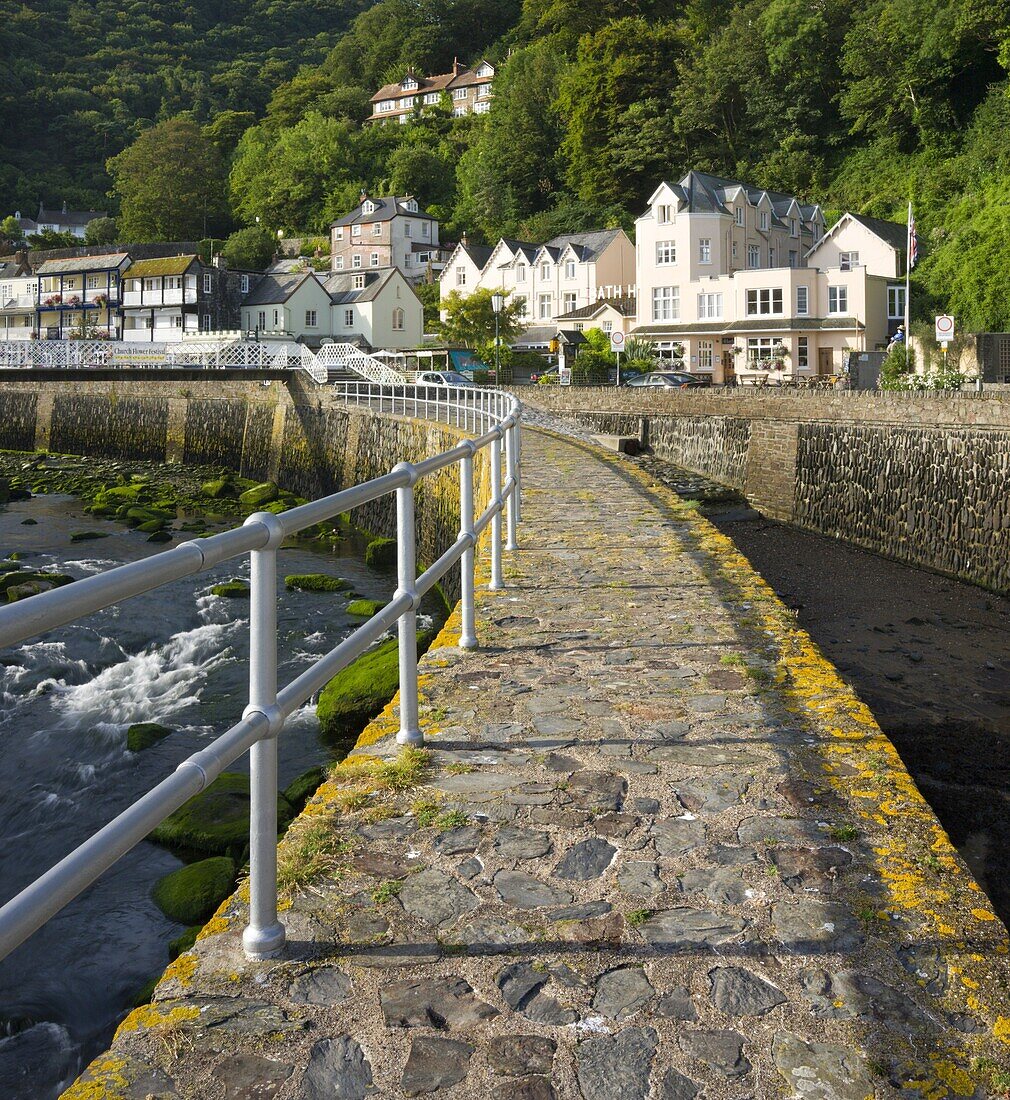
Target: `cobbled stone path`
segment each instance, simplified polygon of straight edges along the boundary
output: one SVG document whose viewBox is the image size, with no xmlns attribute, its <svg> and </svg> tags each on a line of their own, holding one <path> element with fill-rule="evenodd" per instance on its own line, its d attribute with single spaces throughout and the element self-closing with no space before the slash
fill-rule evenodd
<svg viewBox="0 0 1010 1100">
<path fill-rule="evenodd" d="M 647 1100 L 1002 1096 L 1010 1079 L 1007 936 L 869 715 L 729 543 L 641 469 L 575 439 L 526 433 L 522 550 L 507 557 L 507 591 L 479 595 L 477 652 L 454 648 L 455 618 L 423 662 L 424 721 L 432 766 L 420 789 L 396 796 L 386 817 L 349 801 L 338 776 L 308 806 L 309 820 L 332 821 L 348 852 L 339 868 L 296 896 L 283 914 L 291 942 L 281 960 L 245 961 L 238 943 L 246 909 L 240 891 L 165 975 L 152 1004 L 133 1013 L 69 1097 L 193 1097 L 202 1100 L 324 1100 L 438 1095 L 446 1100 Z M 393 758 L 394 706 L 362 738 L 357 755 Z"/>
</svg>

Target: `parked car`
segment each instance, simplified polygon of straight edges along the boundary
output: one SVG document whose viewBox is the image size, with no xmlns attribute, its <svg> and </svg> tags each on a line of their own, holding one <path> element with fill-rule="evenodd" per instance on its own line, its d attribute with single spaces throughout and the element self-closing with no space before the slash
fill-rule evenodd
<svg viewBox="0 0 1010 1100">
<path fill-rule="evenodd" d="M 683 389 L 688 388 L 706 387 L 711 385 L 710 380 L 684 372 L 662 371 L 653 371 L 628 379 L 624 384 L 628 386 L 638 387 Z"/>
<path fill-rule="evenodd" d="M 541 379 L 547 378 L 552 382 L 557 383 L 559 379 L 559 366 L 555 365 L 546 368 L 538 373 L 531 373 L 530 378 L 531 383 L 539 383 Z"/>
<path fill-rule="evenodd" d="M 418 373 L 415 379 L 415 384 L 421 385 L 464 386 L 474 386 L 473 380 L 456 371 L 450 370 L 446 371 L 426 371 Z"/>
</svg>

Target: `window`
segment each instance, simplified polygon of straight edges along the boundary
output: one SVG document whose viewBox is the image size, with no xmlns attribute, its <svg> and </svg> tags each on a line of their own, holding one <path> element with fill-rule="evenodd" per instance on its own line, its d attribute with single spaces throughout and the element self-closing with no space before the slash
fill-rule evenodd
<svg viewBox="0 0 1010 1100">
<path fill-rule="evenodd" d="M 335 262 L 335 270 L 342 271 L 344 268 L 344 258 L 342 255 L 336 257 Z"/>
<path fill-rule="evenodd" d="M 401 89 L 404 91 L 410 91 L 415 90 L 419 87 L 417 80 L 410 76 L 404 78 L 401 84 Z"/>
<path fill-rule="evenodd" d="M 266 311 L 259 311 L 258 314 L 257 327 L 262 330 L 266 328 Z"/>
<path fill-rule="evenodd" d="M 305 328 L 313 328 L 317 326 L 317 310 L 305 310 Z"/>
<path fill-rule="evenodd" d="M 797 345 L 797 357 L 796 361 L 798 369 L 807 369 L 809 366 L 809 341 L 807 337 L 803 336 L 798 338 Z"/>
<path fill-rule="evenodd" d="M 732 242 L 732 259 L 736 260 L 738 256 L 738 244 L 734 239 Z"/>
<path fill-rule="evenodd" d="M 805 286 L 798 286 L 796 289 L 796 314 L 799 316 L 807 316 L 809 313 L 809 288 Z"/>
<path fill-rule="evenodd" d="M 144 291 L 152 292 L 158 289 L 158 278 L 149 277 L 144 279 Z M 205 281 L 205 285 L 204 287 L 205 291 L 209 291 L 209 288 Z"/>
<path fill-rule="evenodd" d="M 145 316 L 143 319 L 143 326 L 145 329 L 149 329 L 153 328 L 153 318 L 149 316 Z"/>
<path fill-rule="evenodd" d="M 169 276 L 165 278 L 165 288 L 171 290 L 178 290 L 182 289 L 182 276 Z"/>
<path fill-rule="evenodd" d="M 676 246 L 674 241 L 665 240 L 656 242 L 656 261 L 657 265 L 666 265 L 676 263 Z"/>
<path fill-rule="evenodd" d="M 205 313 L 202 318 L 203 322 L 203 331 L 211 331 L 212 327 L 211 315 Z"/>
<path fill-rule="evenodd" d="M 423 98 L 424 104 L 428 105 L 437 104 L 440 98 L 439 93 L 426 93 Z"/>
<path fill-rule="evenodd" d="M 342 226 L 334 228 L 334 239 L 341 242 L 344 238 L 344 230 Z"/>
<path fill-rule="evenodd" d="M 577 308 L 577 297 L 576 293 L 566 293 L 563 296 L 563 311 L 566 313 L 573 311 Z"/>
<path fill-rule="evenodd" d="M 658 205 L 656 208 L 656 219 L 659 224 L 670 224 L 674 221 L 673 207 L 669 205 Z"/>
<path fill-rule="evenodd" d="M 698 316 L 699 320 L 711 319 L 721 319 L 722 315 L 722 302 L 723 298 L 722 293 L 714 293 L 707 292 L 698 294 Z"/>
<path fill-rule="evenodd" d="M 766 211 L 761 211 L 759 217 L 760 230 L 767 231 L 769 228 L 769 213 Z"/>
<path fill-rule="evenodd" d="M 898 285 L 890 285 L 887 291 L 887 315 L 889 319 L 903 319 L 905 310 L 905 287 Z"/>
<path fill-rule="evenodd" d="M 541 266 L 541 278 L 545 280 L 550 278 L 551 271 L 550 270 L 550 263 L 542 263 Z"/>
<path fill-rule="evenodd" d="M 466 106 L 456 106 L 453 110 L 453 117 L 462 117 L 466 115 L 468 111 Z"/>
<path fill-rule="evenodd" d="M 551 316 L 552 294 L 540 294 L 538 297 L 538 317 L 542 320 L 549 320 Z"/>
<path fill-rule="evenodd" d="M 788 266 L 795 269 L 797 267 L 798 259 L 798 254 L 796 250 L 790 250 L 788 254 Z"/>
<path fill-rule="evenodd" d="M 527 269 L 525 264 L 520 263 L 516 267 L 516 281 L 519 283 L 525 283 L 527 276 Z"/>
<path fill-rule="evenodd" d="M 741 206 L 735 209 L 735 222 L 737 226 L 744 226 L 745 222 L 745 215 L 744 208 Z"/>
<path fill-rule="evenodd" d="M 859 253 L 851 251 L 849 252 L 841 252 L 839 255 L 839 266 L 842 271 L 847 271 L 851 270 L 859 265 Z"/>
<path fill-rule="evenodd" d="M 572 260 L 568 260 L 565 265 L 565 279 L 571 279 L 575 278 L 576 270 L 576 263 Z"/>
<path fill-rule="evenodd" d="M 654 287 L 652 294 L 652 320 L 657 321 L 672 320 L 679 318 L 679 287 Z"/>
<path fill-rule="evenodd" d="M 400 331 L 404 330 L 405 324 L 405 314 L 403 309 L 398 307 L 393 310 L 392 317 L 392 327 L 394 331 Z"/>
<path fill-rule="evenodd" d="M 798 237 L 798 221 L 794 218 L 790 218 L 790 233 L 792 237 Z"/>
<path fill-rule="evenodd" d="M 354 224 L 351 228 L 351 237 L 361 237 L 361 224 Z"/>
<path fill-rule="evenodd" d="M 601 328 L 604 333 L 609 334 L 613 331 L 613 322 L 608 320 L 601 323 Z"/>
<path fill-rule="evenodd" d="M 465 286 L 467 283 L 467 276 L 466 269 L 463 265 L 456 268 L 456 286 Z"/>
<path fill-rule="evenodd" d="M 699 238 L 699 262 L 703 264 L 711 263 L 711 239 L 707 238 Z"/>
<path fill-rule="evenodd" d="M 409 220 L 404 223 L 404 233 L 405 237 L 410 238 L 412 235 L 412 224 Z"/>
<path fill-rule="evenodd" d="M 847 295 L 847 287 L 843 286 L 828 286 L 828 310 L 829 314 L 842 314 L 846 313 L 848 308 Z"/>
<path fill-rule="evenodd" d="M 430 233 L 430 222 L 425 221 L 421 223 L 422 237 L 429 237 Z"/>
<path fill-rule="evenodd" d="M 382 233 L 382 222 L 377 222 L 372 224 L 372 235 L 375 237 L 380 237 Z"/>
<path fill-rule="evenodd" d="M 275 329 L 279 326 L 280 322 L 280 315 L 279 310 L 275 309 L 273 311 L 273 325 Z"/>
<path fill-rule="evenodd" d="M 749 338 L 747 342 L 747 358 L 749 362 L 756 363 L 762 360 L 770 360 L 772 348 L 780 341 L 777 338 L 765 337 L 759 338 Z"/>
<path fill-rule="evenodd" d="M 483 101 L 478 101 L 474 107 L 474 113 L 481 114 L 488 113 L 491 104 L 485 100 Z"/>
<path fill-rule="evenodd" d="M 365 275 L 361 274 L 357 275 L 354 275 L 352 279 L 352 289 L 363 289 L 365 286 Z"/>
<path fill-rule="evenodd" d="M 343 321 L 344 327 L 349 328 L 353 326 L 354 320 L 354 312 L 353 308 L 348 308 L 344 310 Z"/>
<path fill-rule="evenodd" d="M 747 294 L 747 316 L 753 316 L 783 314 L 783 293 L 781 287 L 773 289 L 748 289 Z"/>
<path fill-rule="evenodd" d="M 409 96 L 402 99 L 400 103 L 401 109 L 408 109 L 413 108 L 415 101 L 415 97 Z"/>
<path fill-rule="evenodd" d="M 379 267 L 379 252 L 372 252 L 370 255 L 370 267 Z"/>
<path fill-rule="evenodd" d="M 699 345 L 698 366 L 700 371 L 713 371 L 713 354 L 714 346 L 712 341 L 700 341 Z"/>
<path fill-rule="evenodd" d="M 352 268 L 356 269 L 360 269 L 362 265 L 362 258 L 360 254 L 354 254 L 352 257 Z"/>
<path fill-rule="evenodd" d="M 747 253 L 748 261 L 748 268 L 753 269 L 758 269 L 760 266 L 760 248 L 756 245 L 749 245 Z"/>
<path fill-rule="evenodd" d="M 183 320 L 182 315 L 173 315 L 172 320 L 173 327 L 180 329 L 183 327 Z"/>
<path fill-rule="evenodd" d="M 771 268 L 775 266 L 775 252 L 774 248 L 769 248 L 768 256 L 769 262 L 768 266 Z"/>
<path fill-rule="evenodd" d="M 249 291 L 249 276 L 244 274 L 240 276 L 240 289 L 242 294 L 247 294 Z"/>
<path fill-rule="evenodd" d="M 460 87 L 453 89 L 452 95 L 453 99 L 459 101 L 468 99 L 468 87 Z"/>
<path fill-rule="evenodd" d="M 99 277 L 96 275 L 87 275 L 86 288 L 89 289 L 99 289 Z"/>
</svg>

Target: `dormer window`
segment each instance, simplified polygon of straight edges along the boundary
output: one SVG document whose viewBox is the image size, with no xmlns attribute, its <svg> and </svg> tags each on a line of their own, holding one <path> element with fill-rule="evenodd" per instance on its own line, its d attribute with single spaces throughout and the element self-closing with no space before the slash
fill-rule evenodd
<svg viewBox="0 0 1010 1100">
<path fill-rule="evenodd" d="M 352 289 L 363 289 L 365 286 L 365 275 L 361 274 L 352 276 Z"/>
<path fill-rule="evenodd" d="M 415 199 L 410 199 L 404 204 L 407 210 L 411 212 L 418 212 L 418 205 Z"/>
<path fill-rule="evenodd" d="M 759 218 L 760 230 L 767 231 L 769 227 L 769 215 L 767 211 L 761 211 Z"/>
<path fill-rule="evenodd" d="M 673 207 L 669 205 L 658 205 L 656 208 L 656 219 L 659 224 L 670 224 L 673 220 Z"/>
<path fill-rule="evenodd" d="M 494 69 L 487 63 L 480 65 L 476 72 L 477 78 L 486 78 L 494 75 Z"/>
<path fill-rule="evenodd" d="M 366 200 L 362 205 L 362 213 L 367 215 L 373 213 L 375 208 L 375 204 L 370 200 Z"/>
<path fill-rule="evenodd" d="M 405 92 L 416 90 L 419 86 L 417 80 L 412 76 L 406 76 L 401 84 L 401 89 Z"/>
<path fill-rule="evenodd" d="M 735 208 L 735 222 L 737 226 L 743 226 L 745 216 L 743 206 Z"/>
</svg>

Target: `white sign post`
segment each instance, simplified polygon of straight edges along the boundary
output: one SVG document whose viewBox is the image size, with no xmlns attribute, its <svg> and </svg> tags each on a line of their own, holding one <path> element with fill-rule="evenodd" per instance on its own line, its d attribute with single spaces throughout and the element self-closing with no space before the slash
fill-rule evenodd
<svg viewBox="0 0 1010 1100">
<path fill-rule="evenodd" d="M 617 355 L 617 376 L 616 383 L 619 388 L 621 382 L 621 372 L 620 368 L 621 360 L 621 353 L 625 347 L 627 338 L 625 333 L 619 330 L 612 330 L 610 334 L 610 343 L 611 351 Z"/>
<path fill-rule="evenodd" d="M 954 334 L 954 317 L 947 315 L 940 315 L 935 317 L 935 337 L 938 343 L 944 344 L 944 351 L 946 351 L 946 346 L 953 340 Z"/>
</svg>

